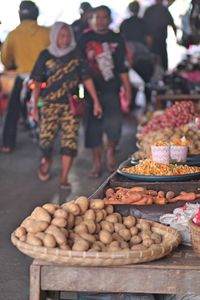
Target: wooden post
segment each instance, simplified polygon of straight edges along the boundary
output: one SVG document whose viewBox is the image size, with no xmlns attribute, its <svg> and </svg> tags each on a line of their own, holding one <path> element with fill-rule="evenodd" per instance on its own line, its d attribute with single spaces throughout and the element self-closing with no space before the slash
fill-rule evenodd
<svg viewBox="0 0 200 300">
<path fill-rule="evenodd" d="M 33 265 L 30 266 L 30 279 L 29 296 L 29 300 L 40 300 L 41 289 L 40 288 L 40 266 L 31 264 Z"/>
</svg>

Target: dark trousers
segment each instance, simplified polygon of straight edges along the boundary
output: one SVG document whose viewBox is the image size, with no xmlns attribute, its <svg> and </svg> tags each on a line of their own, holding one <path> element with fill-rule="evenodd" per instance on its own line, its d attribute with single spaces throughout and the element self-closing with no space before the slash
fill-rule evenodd
<svg viewBox="0 0 200 300">
<path fill-rule="evenodd" d="M 6 147 L 14 148 L 16 143 L 17 129 L 17 125 L 21 110 L 20 95 L 20 94 L 22 87 L 23 80 L 18 76 L 15 81 L 10 97 L 8 107 L 6 118 L 4 125 L 3 132 L 3 146 Z"/>
</svg>

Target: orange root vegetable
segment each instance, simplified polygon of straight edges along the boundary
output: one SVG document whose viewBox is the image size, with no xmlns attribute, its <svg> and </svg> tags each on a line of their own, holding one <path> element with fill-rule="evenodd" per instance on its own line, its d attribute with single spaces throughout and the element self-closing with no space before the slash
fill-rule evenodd
<svg viewBox="0 0 200 300">
<path fill-rule="evenodd" d="M 145 192 L 146 190 L 146 188 L 137 186 L 135 187 L 130 188 L 131 191 L 138 192 Z"/>
<path fill-rule="evenodd" d="M 167 203 L 166 198 L 164 197 L 154 197 L 154 204 L 163 205 Z"/>
<path fill-rule="evenodd" d="M 175 197 L 168 200 L 168 202 L 173 203 L 171 202 L 182 201 L 192 201 L 197 199 L 197 197 L 198 199 L 200 195 L 198 194 L 196 194 L 192 192 L 188 193 L 181 194 Z"/>
<path fill-rule="evenodd" d="M 117 200 L 112 199 L 110 200 L 104 200 L 104 203 L 108 205 L 117 204 L 124 204 L 122 202 Z"/>
<path fill-rule="evenodd" d="M 158 192 L 154 190 L 146 190 L 145 193 L 145 195 L 157 196 Z"/>
<path fill-rule="evenodd" d="M 135 201 L 137 202 L 132 203 L 132 205 L 146 205 L 148 201 L 148 197 L 144 196 L 141 200 Z"/>
<path fill-rule="evenodd" d="M 143 196 L 141 194 L 137 193 L 132 193 L 134 194 L 130 193 L 126 193 L 128 194 L 122 196 L 121 201 L 124 202 L 129 203 L 133 203 L 142 199 Z"/>
</svg>

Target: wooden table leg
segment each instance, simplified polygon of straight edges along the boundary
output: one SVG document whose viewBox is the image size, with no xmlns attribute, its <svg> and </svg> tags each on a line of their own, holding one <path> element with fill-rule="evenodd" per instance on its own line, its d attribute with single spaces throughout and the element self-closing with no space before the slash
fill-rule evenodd
<svg viewBox="0 0 200 300">
<path fill-rule="evenodd" d="M 30 266 L 30 279 L 29 296 L 29 300 L 40 300 L 41 289 L 40 286 L 40 266 L 31 264 L 33 265 Z"/>
</svg>

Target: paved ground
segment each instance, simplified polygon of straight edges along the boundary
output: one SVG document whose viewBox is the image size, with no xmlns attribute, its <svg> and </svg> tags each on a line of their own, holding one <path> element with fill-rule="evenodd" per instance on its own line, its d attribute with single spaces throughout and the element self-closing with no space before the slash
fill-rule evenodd
<svg viewBox="0 0 200 300">
<path fill-rule="evenodd" d="M 52 168 L 52 177 L 50 181 L 46 183 L 39 182 L 36 175 L 40 153 L 37 145 L 32 142 L 27 132 L 23 130 L 22 126 L 19 126 L 18 142 L 16 150 L 11 154 L 0 154 L 0 202 L 1 206 L 0 215 L 0 263 L 1 267 L 0 276 L 0 300 L 27 300 L 29 292 L 29 277 L 28 270 L 32 259 L 20 253 L 10 242 L 10 234 L 33 209 L 36 205 L 41 205 L 47 202 L 63 202 L 69 200 L 78 195 L 89 195 L 95 191 L 98 186 L 102 183 L 109 174 L 105 169 L 100 179 L 88 179 L 87 174 L 91 168 L 91 158 L 89 150 L 85 150 L 83 146 L 82 135 L 81 129 L 80 148 L 79 155 L 75 161 L 70 176 L 73 187 L 72 193 L 68 194 L 59 190 L 59 174 L 60 170 L 59 151 L 57 144 Z M 122 137 L 117 154 L 118 162 L 120 162 L 127 158 L 135 149 L 135 128 L 134 115 L 124 118 L 124 124 Z M 2 130 L 3 120 L 1 118 L 0 123 L 0 133 Z"/>
</svg>

